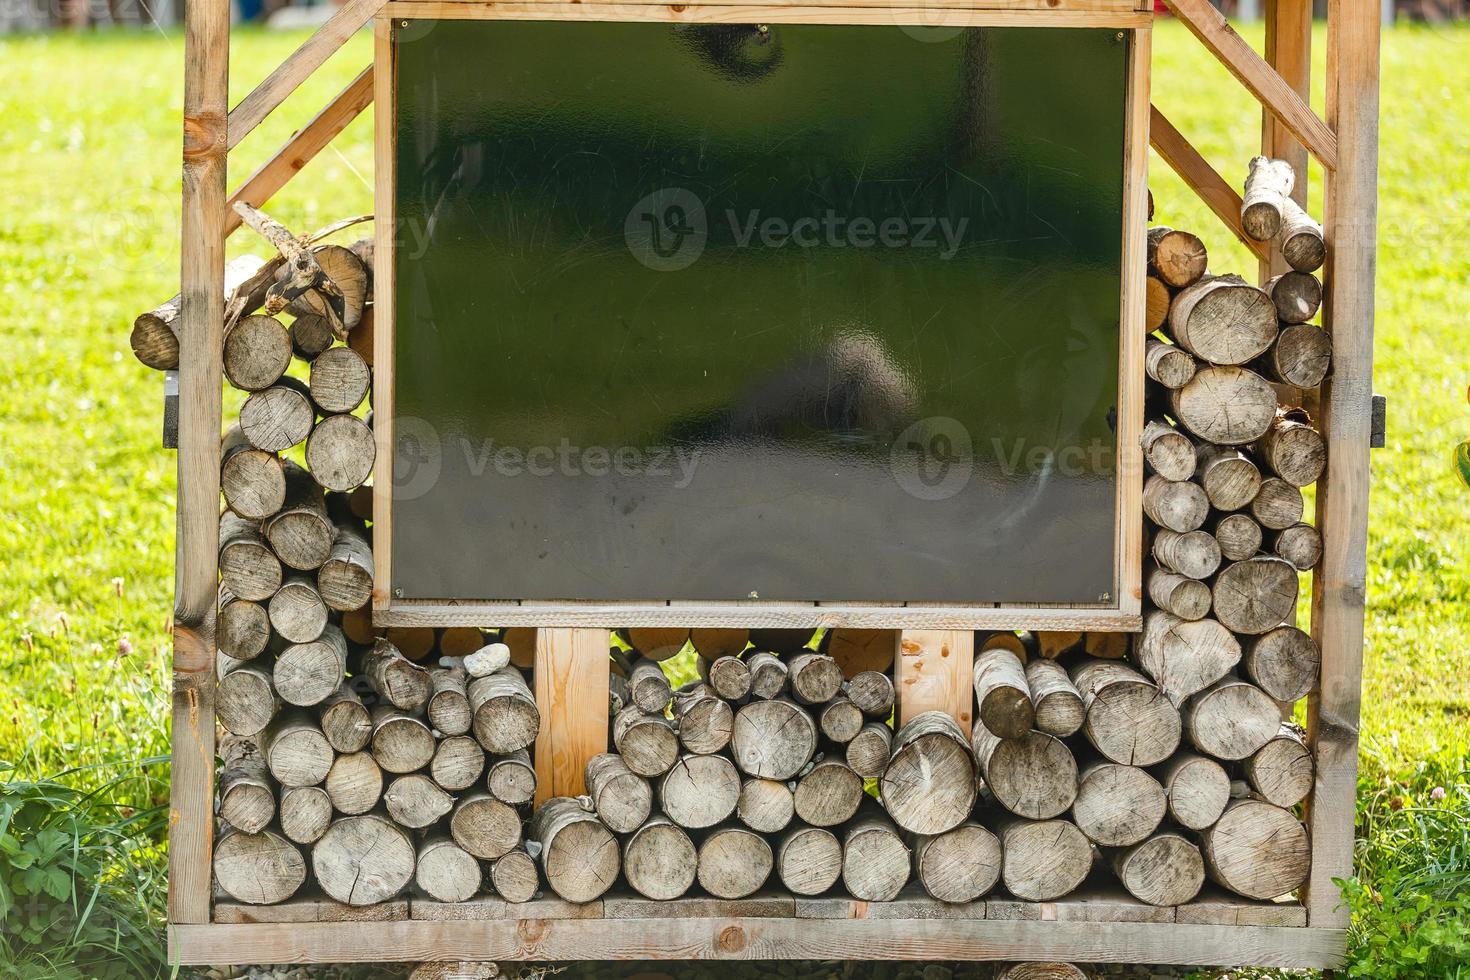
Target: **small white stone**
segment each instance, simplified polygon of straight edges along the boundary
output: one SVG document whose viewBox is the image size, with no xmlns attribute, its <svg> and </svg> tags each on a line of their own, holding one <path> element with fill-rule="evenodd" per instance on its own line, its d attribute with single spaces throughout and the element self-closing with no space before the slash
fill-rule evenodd
<svg viewBox="0 0 1470 980">
<path fill-rule="evenodd" d="M 488 676 L 510 664 L 510 648 L 505 643 L 492 643 L 465 657 L 463 661 L 463 666 L 470 676 L 477 678 Z"/>
</svg>

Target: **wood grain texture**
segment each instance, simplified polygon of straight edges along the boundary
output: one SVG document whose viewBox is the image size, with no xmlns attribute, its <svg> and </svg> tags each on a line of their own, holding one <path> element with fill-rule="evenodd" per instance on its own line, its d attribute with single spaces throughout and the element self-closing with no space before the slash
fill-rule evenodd
<svg viewBox="0 0 1470 980">
<path fill-rule="evenodd" d="M 382 8 L 388 17 L 443 19 L 580 20 L 703 23 L 799 23 L 876 24 L 886 26 L 963 27 L 996 26 L 1140 28 L 1152 22 L 1148 14 L 1123 7 L 1097 6 L 1098 0 L 1059 0 L 1057 6 L 1039 10 L 1027 7 L 987 6 L 984 0 L 943 0 L 928 7 L 891 3 L 887 0 L 833 0 L 808 5 L 788 6 L 772 0 L 736 5 L 700 3 L 681 5 L 646 2 L 625 3 L 609 0 L 590 3 L 492 2 L 488 0 L 392 0 Z"/>
<path fill-rule="evenodd" d="M 681 623 L 704 627 L 819 628 L 973 630 L 1017 629 L 1048 630 L 1137 631 L 1141 625 L 1141 616 L 1109 606 L 890 605 L 845 603 L 821 605 L 775 602 L 749 602 L 668 604 L 658 601 L 555 603 L 484 601 L 390 600 L 387 576 L 390 561 L 385 550 L 389 546 L 387 494 L 375 494 L 374 552 L 375 564 L 374 625 L 441 627 L 478 625 L 493 622 L 515 627 L 574 626 L 600 627 L 612 621 L 654 626 Z M 392 469 L 384 408 L 385 368 L 376 367 L 374 430 L 379 441 L 375 485 Z"/>
<path fill-rule="evenodd" d="M 1123 615 L 1138 616 L 1142 607 L 1143 521 L 1141 506 L 1144 467 L 1141 440 L 1144 423 L 1144 380 L 1146 297 L 1146 240 L 1149 206 L 1148 173 L 1149 119 L 1152 41 L 1151 22 L 1132 31 L 1129 45 L 1126 105 L 1121 293 L 1116 471 L 1118 478 L 1116 496 L 1115 581 L 1111 596 L 1106 597 Z M 1089 629 L 1102 632 L 1110 628 L 1100 625 Z"/>
<path fill-rule="evenodd" d="M 1322 390 L 1320 418 L 1329 448 L 1329 463 L 1318 485 L 1317 514 L 1323 537 L 1323 558 L 1313 574 L 1312 633 L 1322 651 L 1321 683 L 1308 705 L 1309 740 L 1317 754 L 1317 777 L 1307 814 L 1314 853 L 1306 900 L 1311 925 L 1338 928 L 1349 921 L 1332 878 L 1351 876 L 1362 670 L 1368 512 L 1375 265 L 1380 21 L 1362 5 L 1335 0 L 1329 7 L 1328 116 L 1344 149 L 1336 172 L 1328 175 L 1326 225 L 1329 252 L 1323 322 L 1333 335 L 1335 366 Z"/>
<path fill-rule="evenodd" d="M 1244 87 L 1296 137 L 1329 172 L 1337 168 L 1339 138 L 1294 89 L 1243 39 L 1236 33 L 1223 16 L 1205 0 L 1164 0 L 1167 6 Z M 1376 36 L 1374 54 L 1376 60 Z"/>
<path fill-rule="evenodd" d="M 383 5 L 383 0 L 348 0 L 294 52 L 278 66 L 228 113 L 228 148 L 233 149 L 349 38 L 368 23 Z"/>
<path fill-rule="evenodd" d="M 1041 958 L 1080 962 L 1142 961 L 1206 966 L 1226 962 L 1293 967 L 1337 967 L 1344 961 L 1345 933 L 1341 930 L 1154 923 L 1103 923 L 1080 921 L 996 921 L 969 919 L 906 920 L 781 918 L 657 919 L 558 919 L 536 916 L 524 906 L 514 907 L 515 918 L 464 923 L 436 921 L 170 926 L 170 960 L 184 965 L 229 962 L 313 962 L 462 960 L 675 959 L 904 959 L 1007 960 Z M 866 904 L 818 899 L 805 901 L 849 908 Z"/>
<path fill-rule="evenodd" d="M 237 200 L 261 207 L 354 120 L 373 100 L 374 81 L 373 65 L 365 68 L 313 118 L 299 130 L 268 160 L 249 176 L 229 198 L 225 226 L 225 235 L 233 233 L 241 224 L 240 216 L 232 209 Z"/>
<path fill-rule="evenodd" d="M 215 622 L 217 613 L 222 389 L 225 188 L 227 165 L 226 132 L 230 7 L 226 0 L 201 0 L 185 9 L 185 69 L 182 161 L 181 292 L 176 531 L 169 856 L 169 921 L 181 923 L 206 923 L 209 919 L 213 835 Z"/>
<path fill-rule="evenodd" d="M 973 717 L 973 677 L 974 633 L 966 630 L 903 630 L 898 633 L 894 672 L 897 703 L 897 723 L 900 727 L 926 711 L 942 711 L 954 718 L 966 736 L 971 732 Z"/>
<path fill-rule="evenodd" d="M 1306 100 L 1310 93 L 1313 6 L 1310 0 L 1266 0 L 1264 7 L 1264 59 L 1299 96 Z M 1296 177 L 1290 196 L 1305 208 L 1308 201 L 1308 154 L 1305 148 L 1271 112 L 1262 108 L 1261 154 L 1290 163 Z M 1261 281 L 1286 271 L 1288 266 L 1277 251 L 1273 250 L 1269 259 L 1261 262 L 1259 271 Z"/>
<path fill-rule="evenodd" d="M 536 804 L 556 796 L 576 796 L 586 792 L 584 774 L 587 761 L 608 750 L 608 652 L 611 633 L 605 629 L 545 629 L 538 630 L 534 676 L 535 694 L 542 721 L 534 752 L 537 779 Z"/>
<path fill-rule="evenodd" d="M 396 219 L 394 198 L 396 175 L 395 167 L 394 84 L 395 73 L 391 23 L 385 15 L 374 18 L 374 61 L 373 72 L 375 147 L 374 164 L 374 194 L 375 206 L 373 272 L 373 389 L 375 453 L 373 483 L 377 488 L 393 487 L 394 401 L 393 371 L 395 330 L 394 271 Z M 373 494 L 372 546 L 374 559 L 372 612 L 375 625 L 418 625 L 379 623 L 380 613 L 389 604 L 391 593 L 391 492 Z M 494 619 L 442 624 L 448 626 L 479 626 Z"/>
<path fill-rule="evenodd" d="M 936 9 L 949 8 L 996 11 L 1033 12 L 1106 12 L 1129 13 L 1148 8 L 1139 6 L 1137 0 L 1017 0 L 938 0 L 931 6 Z M 665 0 L 583 0 L 600 12 L 588 15 L 606 17 L 619 15 L 623 6 L 637 8 L 641 6 L 664 5 Z M 913 7 L 912 0 L 816 0 L 809 6 L 866 7 L 880 8 Z M 784 7 L 789 5 L 788 0 L 751 0 L 748 6 Z M 690 6 L 728 6 L 732 0 L 695 0 Z M 443 5 L 453 7 L 477 5 L 471 0 L 447 0 Z"/>
</svg>

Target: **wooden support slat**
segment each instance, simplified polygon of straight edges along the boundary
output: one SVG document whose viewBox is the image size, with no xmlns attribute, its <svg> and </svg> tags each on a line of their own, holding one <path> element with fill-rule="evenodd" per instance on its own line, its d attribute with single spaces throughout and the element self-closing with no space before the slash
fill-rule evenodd
<svg viewBox="0 0 1470 980">
<path fill-rule="evenodd" d="M 605 629 L 543 628 L 537 631 L 534 689 L 541 720 L 540 731 L 535 746 L 535 765 L 537 778 L 536 805 L 554 796 L 575 796 L 585 793 L 584 768 L 587 760 L 608 750 L 608 700 L 610 631 Z"/>
<path fill-rule="evenodd" d="M 1312 0 L 1265 0 L 1265 60 L 1299 96 L 1309 101 L 1312 39 Z M 1306 149 L 1272 113 L 1262 109 L 1262 155 L 1291 162 L 1296 175 L 1292 196 L 1304 209 L 1308 206 L 1308 155 Z M 1277 249 L 1272 248 L 1270 259 L 1261 261 L 1260 274 L 1262 282 L 1274 275 L 1287 271 L 1289 267 Z"/>
<path fill-rule="evenodd" d="M 1232 28 L 1221 13 L 1206 0 L 1165 0 L 1166 5 L 1248 90 L 1270 112 L 1329 170 L 1337 168 L 1338 139 L 1302 97 L 1246 42 Z"/>
<path fill-rule="evenodd" d="M 395 157 L 396 141 L 393 94 L 394 69 L 391 21 L 381 16 L 374 20 L 374 117 L 375 139 L 374 174 L 374 315 L 373 352 L 374 378 L 373 391 L 375 452 L 374 485 L 381 488 L 393 487 L 395 395 L 394 372 L 395 331 L 394 271 L 396 218 L 395 187 Z M 391 492 L 373 494 L 373 538 L 374 580 L 372 606 L 374 622 L 379 624 L 379 612 L 390 602 L 391 578 Z M 464 624 L 474 626 L 497 622 L 493 617 Z"/>
<path fill-rule="evenodd" d="M 992 921 L 985 919 L 847 919 L 771 918 L 609 919 L 550 918 L 533 913 L 477 922 L 432 921 L 171 926 L 170 959 L 181 964 L 351 962 L 649 959 L 1056 960 L 1075 962 L 1140 962 L 1203 965 L 1235 963 L 1289 967 L 1337 967 L 1344 961 L 1345 933 L 1341 930 L 1126 922 L 1058 921 Z"/>
<path fill-rule="evenodd" d="M 611 622 L 632 626 L 669 627 L 916 629 L 998 629 L 1136 631 L 1141 628 L 1141 615 L 1105 608 L 1013 605 L 934 606 L 836 603 L 820 605 L 777 602 L 696 602 L 674 605 L 657 602 L 555 602 L 391 600 L 379 584 L 386 585 L 388 526 L 381 512 L 374 525 L 374 555 L 376 564 L 374 622 L 382 626 L 473 626 L 491 622 L 503 626 L 597 626 Z M 382 407 L 384 339 L 377 332 L 374 399 L 375 419 L 387 420 Z M 380 448 L 375 482 L 384 479 L 385 453 L 393 445 L 381 420 L 375 426 Z M 379 323 L 384 316 L 382 278 L 375 280 L 375 307 Z M 388 268 L 380 240 L 376 260 L 381 271 Z M 386 511 L 386 494 L 375 498 L 375 509 Z M 384 223 L 382 196 L 378 197 L 378 223 Z"/>
<path fill-rule="evenodd" d="M 972 729 L 974 633 L 968 630 L 905 629 L 898 633 L 894 667 L 898 712 L 897 726 L 901 726 L 925 711 L 938 710 L 950 714 L 967 735 Z"/>
<path fill-rule="evenodd" d="M 373 67 L 371 63 L 303 128 L 297 131 L 283 147 L 244 182 L 229 199 L 225 230 L 226 236 L 232 233 L 241 225 L 241 219 L 233 208 L 235 202 L 242 201 L 260 208 L 356 118 L 373 100 Z"/>
<path fill-rule="evenodd" d="M 1378 7 L 1353 0 L 1332 0 L 1329 11 L 1327 108 L 1342 148 L 1337 171 L 1327 174 L 1325 228 L 1328 249 L 1323 318 L 1333 337 L 1333 370 L 1322 389 L 1320 425 L 1329 445 L 1328 465 L 1318 485 L 1317 514 L 1325 551 L 1313 577 L 1312 631 L 1322 651 L 1320 690 L 1308 702 L 1309 735 L 1317 754 L 1316 782 L 1307 810 L 1314 852 L 1306 899 L 1311 926 L 1344 927 L 1349 918 L 1332 879 L 1352 875 L 1358 738 L 1361 692 L 1369 489 L 1375 277 L 1380 25 Z"/>
<path fill-rule="evenodd" d="M 169 857 L 169 921 L 175 923 L 208 922 L 211 886 L 214 771 L 214 678 L 221 421 L 225 202 L 227 157 L 226 136 L 230 11 L 228 0 L 196 0 L 185 7 L 184 127 L 182 160 L 181 285 L 177 483 Z"/>
<path fill-rule="evenodd" d="M 965 9 L 1039 13 L 1048 15 L 1060 13 L 1131 13 L 1151 10 L 1151 0 L 934 0 L 924 5 L 928 9 Z M 590 20 L 604 19 L 606 15 L 640 16 L 636 8 L 652 6 L 668 6 L 667 0 L 568 0 L 589 7 L 585 16 Z M 792 0 L 692 0 L 684 5 L 691 8 L 720 7 L 735 4 L 748 7 L 792 7 Z M 905 5 L 905 0 L 813 0 L 809 3 L 805 6 L 866 7 L 882 9 Z M 437 2 L 449 7 L 479 5 L 483 0 L 403 0 L 403 2 Z M 558 2 L 558 0 L 531 0 L 531 2 Z"/>
<path fill-rule="evenodd" d="M 349 38 L 368 23 L 383 5 L 384 0 L 348 0 L 294 52 L 274 70 L 228 113 L 228 147 L 233 149 L 318 68 Z"/>
<path fill-rule="evenodd" d="M 1156 107 L 1151 108 L 1150 139 L 1153 147 L 1233 234 L 1260 259 L 1265 260 L 1269 255 L 1269 245 L 1250 238 L 1244 231 L 1240 221 L 1241 197 L 1214 169 Z"/>
<path fill-rule="evenodd" d="M 1119 384 L 1117 434 L 1119 487 L 1117 492 L 1115 525 L 1119 530 L 1116 590 L 1120 613 L 1141 614 L 1143 547 L 1142 485 L 1144 471 L 1141 438 L 1145 415 L 1144 350 L 1146 239 L 1148 220 L 1148 185 L 1152 28 L 1141 28 L 1132 32 L 1129 47 L 1122 256 L 1123 277 L 1119 363 Z"/>
<path fill-rule="evenodd" d="M 1149 13 L 1066 0 L 1039 10 L 1022 6 L 985 8 L 976 0 L 973 9 L 954 8 L 943 3 L 926 6 L 896 6 L 828 3 L 790 5 L 771 2 L 672 4 L 660 2 L 520 2 L 516 0 L 389 0 L 383 11 L 391 17 L 438 19 L 526 20 L 633 22 L 721 23 L 870 24 L 886 26 L 965 27 L 1138 28 L 1149 26 L 1152 19 Z"/>
</svg>

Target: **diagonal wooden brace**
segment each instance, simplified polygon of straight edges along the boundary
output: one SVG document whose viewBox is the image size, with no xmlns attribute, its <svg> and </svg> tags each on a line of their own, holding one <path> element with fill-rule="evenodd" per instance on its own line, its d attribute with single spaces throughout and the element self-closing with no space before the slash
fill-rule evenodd
<svg viewBox="0 0 1470 980">
<path fill-rule="evenodd" d="M 235 204 L 242 201 L 256 207 L 262 206 L 339 134 L 373 101 L 373 68 L 370 64 L 303 128 L 295 133 L 283 147 L 244 182 L 229 199 L 225 227 L 226 237 L 241 225 L 241 218 L 234 208 Z"/>
<path fill-rule="evenodd" d="M 1153 147 L 1223 223 L 1234 233 L 1238 240 L 1262 260 L 1269 258 L 1269 243 L 1256 241 L 1244 232 L 1240 219 L 1241 197 L 1228 182 L 1224 180 L 1156 107 L 1151 107 L 1150 140 Z"/>
<path fill-rule="evenodd" d="M 1168 7 L 1247 90 L 1294 135 L 1329 172 L 1337 168 L 1338 148 L 1336 135 L 1297 92 L 1230 26 L 1222 14 L 1206 0 L 1164 0 Z"/>
<path fill-rule="evenodd" d="M 370 21 L 383 5 L 385 0 L 347 0 L 324 24 L 229 112 L 227 123 L 227 142 L 230 149 L 234 148 L 347 40 Z"/>
</svg>

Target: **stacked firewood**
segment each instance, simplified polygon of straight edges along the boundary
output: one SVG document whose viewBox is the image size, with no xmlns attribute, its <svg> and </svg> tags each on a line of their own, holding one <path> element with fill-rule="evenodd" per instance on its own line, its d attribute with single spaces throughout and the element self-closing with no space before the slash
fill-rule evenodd
<svg viewBox="0 0 1470 980">
<path fill-rule="evenodd" d="M 1293 269 L 1258 288 L 1233 275 L 1210 275 L 1205 244 L 1188 232 L 1156 227 L 1148 235 L 1147 423 L 1144 427 L 1147 607 L 1141 634 L 1000 632 L 975 636 L 973 726 L 936 711 L 896 724 L 893 631 L 632 628 L 617 633 L 609 662 L 609 751 L 586 762 L 586 796 L 552 798 L 531 813 L 537 779 L 530 755 L 541 721 L 524 673 L 533 663 L 534 629 L 374 629 L 370 617 L 372 428 L 358 413 L 370 397 L 372 305 L 366 243 L 349 249 L 296 238 L 256 211 L 243 216 L 282 252 L 233 287 L 223 360 L 229 383 L 250 393 L 222 445 L 218 721 L 223 728 L 214 873 L 219 890 L 239 903 L 270 904 L 295 896 L 310 879 L 328 899 L 361 906 L 412 893 L 448 903 L 488 894 L 524 903 L 544 884 L 567 902 L 591 902 L 621 883 L 644 898 L 669 901 L 694 892 L 735 900 L 765 889 L 886 902 L 912 886 L 945 903 L 970 902 L 1002 890 L 1017 901 L 1054 902 L 1102 875 L 1148 905 L 1187 904 L 1208 880 L 1246 899 L 1276 899 L 1304 882 L 1310 857 L 1297 807 L 1312 788 L 1314 761 L 1289 708 L 1316 686 L 1319 655 L 1313 639 L 1293 624 L 1300 573 L 1318 563 L 1322 539 L 1304 518 L 1303 490 L 1321 475 L 1327 450 L 1306 409 L 1331 362 L 1330 337 L 1312 321 L 1320 301 L 1320 231 L 1290 199 L 1289 168 L 1258 159 L 1247 183 L 1242 223 L 1251 233 L 1274 237 Z M 135 346 L 158 354 L 170 330 L 167 303 L 135 332 Z M 666 667 L 681 654 L 697 666 L 697 679 L 675 686 Z M 304 467 L 282 455 L 304 445 Z"/>
<path fill-rule="evenodd" d="M 296 238 L 261 212 L 242 206 L 242 218 L 278 248 L 279 259 L 238 263 L 230 284 L 222 362 L 228 383 L 248 395 L 222 443 L 217 718 L 222 730 L 214 875 L 220 893 L 239 902 L 270 905 L 295 895 L 309 878 L 329 898 L 360 906 L 394 897 L 412 882 L 421 893 L 454 902 L 480 893 L 488 882 L 506 899 L 529 901 L 538 886 L 537 871 L 523 844 L 523 822 L 537 783 L 528 752 L 539 728 L 539 714 L 523 675 L 510 662 L 529 664 L 530 637 L 509 630 L 504 644 L 476 629 L 373 629 L 369 613 L 374 574 L 369 531 L 374 440 L 369 420 L 359 416 L 371 391 L 371 242 L 345 247 Z M 164 370 L 177 364 L 177 299 L 137 319 L 132 342 L 142 361 Z M 284 455 L 300 448 L 304 467 Z"/>
<path fill-rule="evenodd" d="M 892 634 L 832 634 L 825 654 L 810 646 L 813 631 L 633 629 L 612 653 L 610 751 L 586 764 L 587 798 L 551 800 L 536 816 L 531 835 L 540 841 L 548 886 L 570 901 L 594 900 L 622 875 L 631 889 L 650 899 L 674 899 L 696 886 L 716 898 L 745 898 L 775 879 L 796 895 L 821 895 L 838 884 L 860 899 L 879 901 L 893 898 L 909 879 L 909 846 L 902 826 L 864 792 L 864 781 L 883 778 L 894 754 L 914 763 L 926 750 L 918 729 L 907 743 L 886 724 L 894 706 Z M 697 652 L 699 678 L 674 689 L 660 664 L 689 641 Z M 904 817 L 944 804 L 914 784 L 892 793 L 905 798 Z M 973 796 L 973 768 L 967 764 L 949 775 Z M 578 825 L 601 827 L 563 843 L 561 834 Z M 957 724 L 942 729 L 968 755 Z"/>
</svg>

